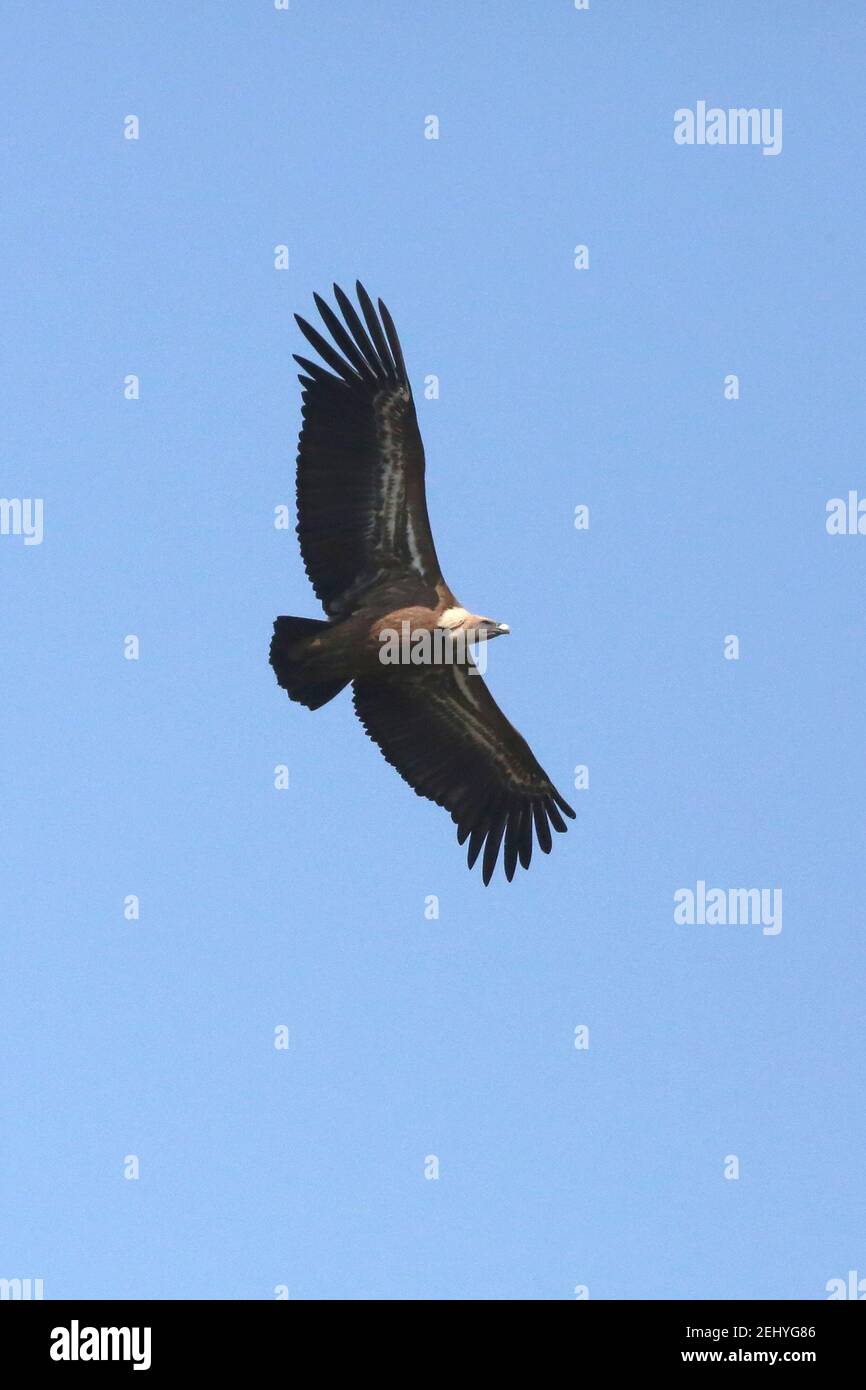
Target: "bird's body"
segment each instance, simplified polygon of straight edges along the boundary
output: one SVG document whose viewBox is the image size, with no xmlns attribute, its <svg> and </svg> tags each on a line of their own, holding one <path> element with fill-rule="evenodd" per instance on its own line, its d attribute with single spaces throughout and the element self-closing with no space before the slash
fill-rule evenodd
<svg viewBox="0 0 866 1390">
<path fill-rule="evenodd" d="M 461 842 L 468 838 L 470 867 L 484 848 L 483 878 L 489 882 L 504 838 L 504 868 L 510 880 L 518 861 L 529 867 L 534 834 L 545 853 L 551 848 L 550 826 L 565 831 L 562 814 L 574 815 L 534 758 L 528 746 L 495 704 L 471 656 L 471 644 L 508 632 L 506 625 L 470 612 L 461 605 L 441 575 L 430 528 L 424 486 L 424 454 L 401 348 L 389 313 L 380 300 L 378 314 L 360 283 L 357 288 L 363 323 L 345 293 L 333 287 L 346 324 L 316 295 L 316 303 L 338 350 L 302 318 L 297 323 L 331 371 L 300 356 L 304 404 L 297 477 L 298 531 L 305 567 L 328 619 L 277 618 L 269 658 L 280 684 L 294 701 L 318 709 L 352 681 L 355 707 L 363 726 L 387 759 L 416 791 L 450 810 Z"/>
</svg>

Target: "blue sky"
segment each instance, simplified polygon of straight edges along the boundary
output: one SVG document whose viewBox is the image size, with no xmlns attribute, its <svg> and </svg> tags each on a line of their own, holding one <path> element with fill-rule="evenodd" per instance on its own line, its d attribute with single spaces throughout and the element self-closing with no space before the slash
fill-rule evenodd
<svg viewBox="0 0 866 1390">
<path fill-rule="evenodd" d="M 824 1298 L 827 1280 L 866 1269 L 863 1088 L 864 536 L 828 536 L 826 502 L 866 486 L 863 458 L 863 11 L 857 3 L 632 4 L 424 5 L 297 0 L 282 14 L 268 0 L 63 6 L 32 0 L 11 19 L 2 57 L 6 364 L 2 377 L 2 496 L 45 499 L 43 543 L 0 535 L 4 620 L 2 1098 L 0 1277 L 43 1277 L 46 1297 L 273 1298 L 487 1299 L 652 1298 Z M 274 507 L 291 501 L 299 411 L 293 311 L 310 312 L 312 292 L 360 278 L 394 313 L 418 399 L 433 528 L 446 577 L 466 605 L 510 623 L 513 636 L 490 649 L 489 685 L 579 814 L 568 835 L 510 884 L 468 873 L 448 816 L 412 795 L 364 737 L 346 695 L 315 715 L 287 702 L 266 662 L 273 616 L 318 613 L 292 533 L 273 528 Z M 783 109 L 783 151 L 674 144 L 674 111 L 708 105 Z M 782 889 L 783 929 L 674 923 L 673 894 L 697 885 Z M 126 895 L 139 895 L 140 921 L 124 920 Z M 140 400 L 123 398 L 126 375 L 140 376 Z M 576 765 L 589 767 L 589 789 L 572 792 Z M 439 400 L 423 399 L 426 375 L 440 377 Z M 274 790 L 275 765 L 289 766 L 289 790 Z M 140 117 L 140 139 L 122 138 L 127 115 Z M 590 507 L 589 530 L 573 528 L 576 505 Z M 589 246 L 589 269 L 573 268 L 575 245 Z"/>
</svg>

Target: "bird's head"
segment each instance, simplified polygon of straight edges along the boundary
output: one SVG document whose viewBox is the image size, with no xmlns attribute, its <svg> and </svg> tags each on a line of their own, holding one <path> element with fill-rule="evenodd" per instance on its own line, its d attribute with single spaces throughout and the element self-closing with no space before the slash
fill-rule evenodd
<svg viewBox="0 0 866 1390">
<path fill-rule="evenodd" d="M 511 632 L 509 625 L 485 617 L 477 616 L 472 619 L 470 626 L 475 632 L 475 640 L 487 640 L 500 635 L 507 635 Z"/>
<path fill-rule="evenodd" d="M 460 606 L 445 610 L 441 616 L 438 626 L 454 636 L 459 634 L 467 642 L 471 643 L 489 640 L 494 637 L 507 634 L 511 631 L 508 625 L 481 615 L 472 614 Z"/>
</svg>

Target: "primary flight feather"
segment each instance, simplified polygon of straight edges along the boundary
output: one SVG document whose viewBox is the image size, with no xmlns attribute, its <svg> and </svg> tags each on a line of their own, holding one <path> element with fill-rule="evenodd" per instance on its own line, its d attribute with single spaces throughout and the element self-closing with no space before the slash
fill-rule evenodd
<svg viewBox="0 0 866 1390">
<path fill-rule="evenodd" d="M 313 298 L 332 341 L 298 315 L 297 324 L 325 366 L 298 355 L 304 407 L 297 463 L 297 529 L 305 568 L 328 619 L 278 617 L 269 654 L 278 682 L 293 700 L 316 710 L 352 682 L 355 709 L 367 733 L 409 785 L 450 812 L 471 868 L 481 854 L 483 882 L 489 883 L 502 848 L 506 878 L 512 879 L 518 862 L 528 868 L 535 838 L 545 854 L 552 848 L 551 826 L 561 833 L 575 813 L 558 792 L 523 739 L 495 703 L 471 656 L 470 644 L 508 632 L 507 626 L 464 609 L 441 575 L 427 513 L 424 452 L 402 351 L 391 316 L 380 299 L 376 308 L 360 282 L 356 288 L 360 313 L 337 285 L 333 292 L 343 320 L 318 294 Z"/>
</svg>

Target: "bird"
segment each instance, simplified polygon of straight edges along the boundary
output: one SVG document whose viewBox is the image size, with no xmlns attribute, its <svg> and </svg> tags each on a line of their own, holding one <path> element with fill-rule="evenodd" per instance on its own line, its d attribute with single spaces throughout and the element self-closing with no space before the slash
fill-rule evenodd
<svg viewBox="0 0 866 1390">
<path fill-rule="evenodd" d="M 339 314 L 320 294 L 312 296 L 331 340 L 297 313 L 296 322 L 321 362 L 293 353 L 301 370 L 302 418 L 296 469 L 297 534 L 305 570 L 326 615 L 324 619 L 284 616 L 275 618 L 269 658 L 279 685 L 291 699 L 312 710 L 324 706 L 351 683 L 354 708 L 368 737 L 415 792 L 449 811 L 471 870 L 481 855 L 483 884 L 490 883 L 501 851 L 506 880 L 531 863 L 534 838 L 545 855 L 574 813 L 494 700 L 472 653 L 487 652 L 483 644 L 510 632 L 508 625 L 465 609 L 444 580 L 436 554 L 425 495 L 425 455 L 403 353 L 391 315 L 380 298 L 377 308 L 359 280 L 356 284 L 357 308 L 339 285 L 332 288 Z"/>
</svg>

